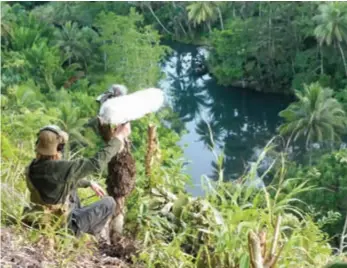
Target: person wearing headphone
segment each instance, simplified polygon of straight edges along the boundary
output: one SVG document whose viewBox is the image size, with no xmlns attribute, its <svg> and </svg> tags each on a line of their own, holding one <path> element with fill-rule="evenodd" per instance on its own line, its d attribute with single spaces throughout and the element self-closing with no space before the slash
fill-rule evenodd
<svg viewBox="0 0 347 268">
<path fill-rule="evenodd" d="M 36 157 L 31 163 L 26 170 L 26 180 L 30 195 L 31 207 L 25 209 L 25 213 L 33 215 L 32 213 L 39 211 L 44 215 L 51 214 L 49 215 L 65 216 L 66 226 L 72 231 L 74 235 L 78 236 L 82 233 L 87 233 L 95 235 L 100 233 L 112 215 L 115 209 L 115 202 L 113 198 L 109 196 L 105 196 L 103 189 L 97 184 L 91 181 L 86 180 L 85 177 L 94 173 L 101 172 L 107 165 L 111 158 L 121 150 L 125 138 L 129 136 L 131 132 L 130 123 L 118 126 L 115 130 L 110 128 L 105 139 L 105 146 L 91 158 L 82 158 L 75 160 L 62 160 L 64 147 L 68 140 L 68 134 L 56 126 L 52 125 L 40 129 L 36 145 Z M 103 197 L 102 199 L 86 207 L 81 207 L 77 195 L 77 188 L 90 186 L 99 197 Z M 44 221 L 41 216 L 40 223 L 45 224 L 51 224 Z M 34 224 L 33 219 L 30 224 Z"/>
</svg>

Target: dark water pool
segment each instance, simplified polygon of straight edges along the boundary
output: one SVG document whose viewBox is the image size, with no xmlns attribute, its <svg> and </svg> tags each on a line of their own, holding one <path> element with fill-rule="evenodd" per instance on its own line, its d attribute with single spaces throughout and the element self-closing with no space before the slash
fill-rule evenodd
<svg viewBox="0 0 347 268">
<path fill-rule="evenodd" d="M 285 96 L 260 93 L 245 89 L 235 88 L 228 88 L 217 85 L 216 81 L 208 75 L 202 75 L 195 72 L 200 57 L 208 54 L 206 50 L 198 47 L 174 43 L 170 45 L 174 51 L 163 64 L 162 69 L 167 76 L 160 81 L 160 87 L 164 89 L 173 108 L 178 113 L 188 133 L 183 135 L 180 144 L 184 150 L 185 157 L 189 162 L 186 169 L 191 176 L 195 187 L 188 189 L 195 195 L 202 195 L 201 182 L 202 175 L 214 177 L 216 172 L 216 158 L 211 149 L 211 131 L 214 143 L 214 149 L 217 154 L 225 152 L 224 167 L 226 179 L 233 179 L 238 177 L 249 163 L 254 159 L 270 138 L 276 135 L 276 129 L 280 123 L 279 112 L 288 106 L 291 100 Z"/>
</svg>

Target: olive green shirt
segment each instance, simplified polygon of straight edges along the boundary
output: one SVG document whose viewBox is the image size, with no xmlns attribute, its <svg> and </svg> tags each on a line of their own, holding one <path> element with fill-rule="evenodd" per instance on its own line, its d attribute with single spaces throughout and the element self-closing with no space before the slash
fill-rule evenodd
<svg viewBox="0 0 347 268">
<path fill-rule="evenodd" d="M 31 202 L 36 203 L 40 203 L 40 200 L 47 204 L 55 204 L 64 203 L 69 193 L 78 187 L 85 187 L 91 184 L 84 179 L 86 176 L 97 172 L 101 172 L 106 166 L 113 156 L 117 154 L 120 150 L 122 145 L 121 141 L 116 138 L 112 138 L 100 151 L 90 158 L 83 158 L 76 160 L 69 161 L 65 160 L 34 160 L 29 167 L 28 174 L 32 185 L 37 191 L 31 191 Z M 35 195 L 39 193 L 39 198 Z M 28 183 L 29 190 L 31 188 Z"/>
</svg>

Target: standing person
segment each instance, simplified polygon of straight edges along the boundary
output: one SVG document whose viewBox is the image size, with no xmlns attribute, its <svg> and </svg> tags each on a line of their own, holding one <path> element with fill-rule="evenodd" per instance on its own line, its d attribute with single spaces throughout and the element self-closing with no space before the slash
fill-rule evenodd
<svg viewBox="0 0 347 268">
<path fill-rule="evenodd" d="M 113 198 L 108 196 L 104 198 L 104 191 L 98 184 L 84 179 L 86 176 L 102 170 L 106 167 L 111 158 L 119 152 L 123 146 L 124 140 L 130 135 L 131 131 L 130 124 L 128 123 L 109 130 L 106 145 L 91 158 L 83 158 L 75 160 L 63 160 L 62 157 L 65 143 L 68 141 L 68 134 L 56 126 L 46 126 L 39 131 L 36 146 L 36 157 L 27 168 L 26 177 L 27 184 L 30 194 L 31 208 L 25 209 L 25 213 L 32 214 L 32 212 L 41 211 L 46 216 L 56 215 L 65 219 L 68 228 L 77 236 L 83 233 L 87 233 L 95 235 L 99 234 L 115 210 L 115 202 Z M 77 188 L 90 186 L 98 196 L 103 197 L 101 200 L 85 207 L 81 207 L 77 195 Z"/>
</svg>

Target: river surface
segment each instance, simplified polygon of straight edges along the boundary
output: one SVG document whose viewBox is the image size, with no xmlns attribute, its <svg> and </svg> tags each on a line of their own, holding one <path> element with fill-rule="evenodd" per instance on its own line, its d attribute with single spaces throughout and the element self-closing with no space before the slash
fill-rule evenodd
<svg viewBox="0 0 347 268">
<path fill-rule="evenodd" d="M 281 123 L 278 113 L 287 107 L 290 102 L 288 97 L 255 92 L 250 90 L 244 89 L 225 87 L 218 85 L 215 79 L 211 78 L 208 74 L 200 75 L 195 72 L 197 61 L 201 55 L 208 55 L 207 50 L 194 46 L 175 43 L 170 45 L 174 51 L 161 66 L 166 77 L 160 81 L 159 86 L 165 91 L 170 105 L 179 116 L 186 131 L 178 144 L 184 149 L 184 155 L 187 160 L 186 171 L 192 178 L 193 186 L 189 186 L 189 191 L 196 196 L 204 193 L 201 183 L 203 177 L 216 178 L 217 163 L 216 156 L 224 152 L 224 179 L 234 179 L 240 176 L 248 165 L 250 161 L 254 161 L 262 148 L 266 145 L 267 141 L 276 134 L 276 129 Z M 213 141 L 212 143 L 210 133 L 212 133 Z"/>
</svg>

